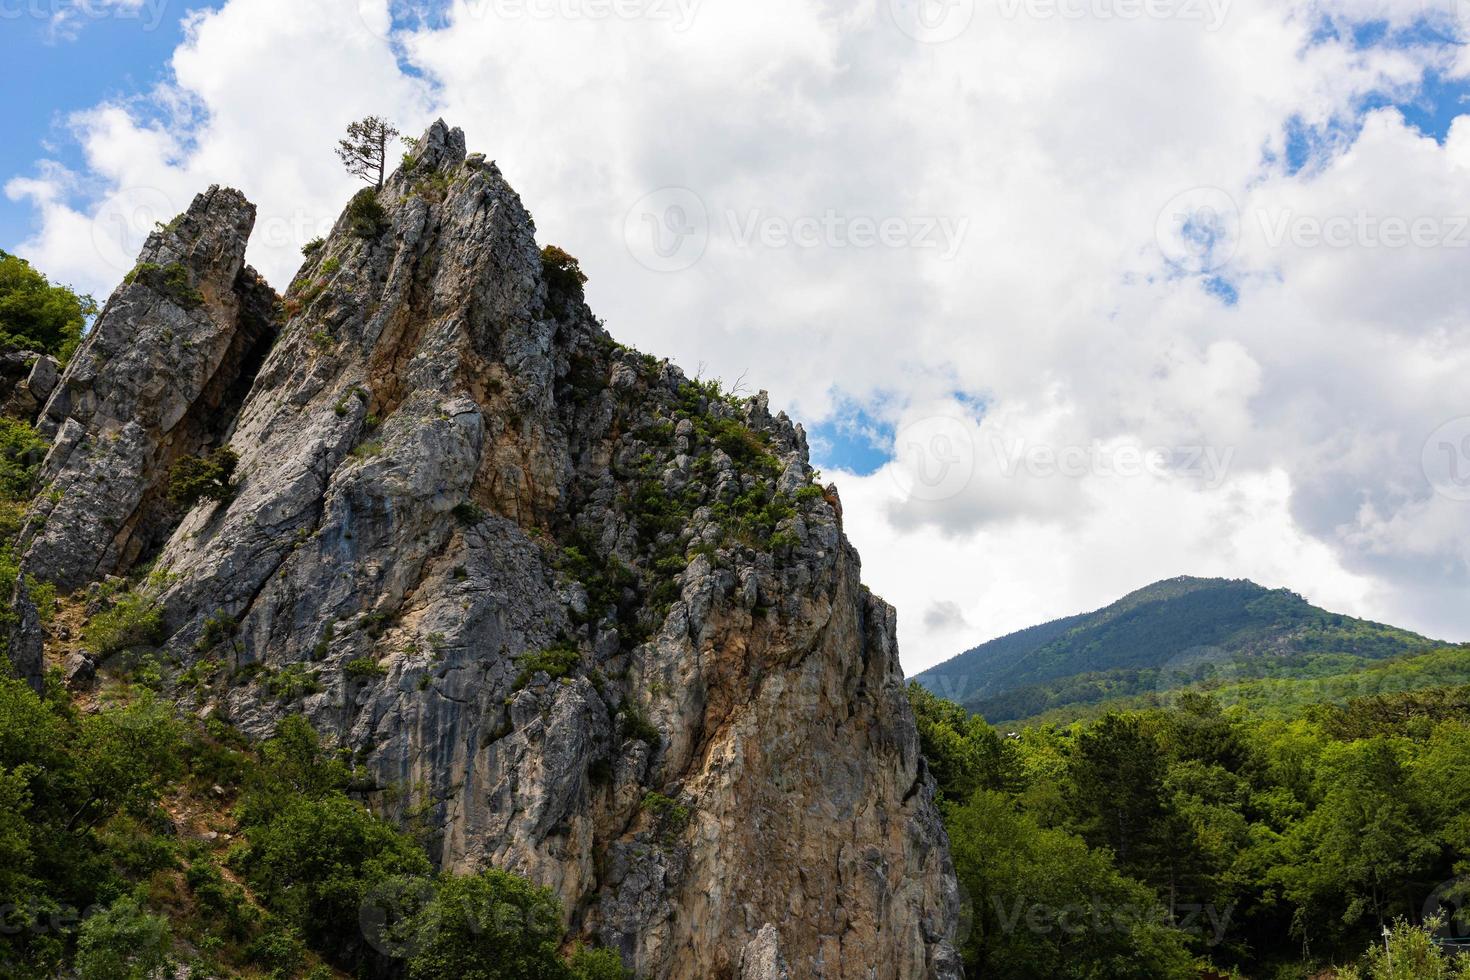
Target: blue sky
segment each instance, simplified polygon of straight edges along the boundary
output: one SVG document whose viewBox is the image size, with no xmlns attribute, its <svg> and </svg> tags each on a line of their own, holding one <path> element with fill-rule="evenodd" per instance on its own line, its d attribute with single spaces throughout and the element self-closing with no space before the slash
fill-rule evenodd
<svg viewBox="0 0 1470 980">
<path fill-rule="evenodd" d="M 7 92 L 26 94 L 8 99 L 5 114 L 6 139 L 0 141 L 0 186 L 12 177 L 32 174 L 38 159 L 52 159 L 74 170 L 82 166 L 81 154 L 66 125 L 67 116 L 108 101 L 130 99 L 147 92 L 168 77 L 170 55 L 183 38 L 181 24 L 188 9 L 170 3 L 153 29 L 147 28 L 152 16 L 141 8 L 135 15 L 116 10 L 113 15 L 78 22 L 74 33 L 64 31 L 59 37 L 48 20 L 27 16 L 4 23 L 6 57 L 0 60 L 0 83 Z M 35 218 L 28 204 L 0 197 L 0 247 L 12 247 L 34 229 Z"/>
</svg>

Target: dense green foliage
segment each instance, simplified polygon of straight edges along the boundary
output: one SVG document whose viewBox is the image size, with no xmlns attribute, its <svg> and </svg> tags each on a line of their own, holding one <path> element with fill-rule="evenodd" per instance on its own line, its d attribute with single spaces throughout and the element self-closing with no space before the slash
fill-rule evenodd
<svg viewBox="0 0 1470 980">
<path fill-rule="evenodd" d="M 375 238 L 382 234 L 390 225 L 386 212 L 378 201 L 376 191 L 372 188 L 363 188 L 350 200 L 346 214 L 349 228 L 354 235 L 363 238 Z"/>
<path fill-rule="evenodd" d="M 28 498 L 39 466 L 44 457 L 49 445 L 31 426 L 11 418 L 0 416 L 0 498 L 11 501 L 22 501 Z"/>
<path fill-rule="evenodd" d="M 13 542 L 24 521 L 26 505 L 30 498 L 38 469 L 47 449 L 47 442 L 28 424 L 0 416 L 0 593 L 8 597 L 14 594 L 20 575 L 19 563 Z M 44 621 L 49 618 L 54 603 L 55 589 L 53 585 L 37 583 L 32 576 L 25 584 Z M 7 601 L 0 608 L 0 667 L 7 663 L 9 631 L 19 620 L 14 604 Z"/>
<path fill-rule="evenodd" d="M 415 837 L 378 818 L 349 794 L 355 776 L 344 756 L 327 751 L 303 718 L 286 718 L 275 736 L 253 751 L 227 726 L 214 721 L 200 729 L 142 690 L 96 713 L 79 713 L 63 698 L 42 699 L 17 680 L 0 681 L 0 976 L 23 978 L 63 975 L 75 968 L 83 978 L 145 980 L 187 964 L 195 976 L 305 977 L 406 975 L 424 980 L 543 977 L 553 980 L 629 980 L 615 954 L 580 948 L 563 958 L 562 908 L 551 893 L 497 870 L 469 876 L 437 875 Z M 235 846 L 190 828 L 201 817 L 236 834 Z"/>
<path fill-rule="evenodd" d="M 97 304 L 90 296 L 78 294 L 66 287 L 52 283 L 22 259 L 0 250 L 0 350 L 26 350 L 54 355 L 64 362 L 78 346 L 88 318 L 97 313 Z"/>
<path fill-rule="evenodd" d="M 1247 581 L 1181 578 L 1164 581 L 1138 591 L 1097 612 L 1060 620 L 994 640 L 919 675 L 916 679 L 931 690 L 999 723 L 1024 719 L 1069 720 L 1112 707 L 1157 705 L 1159 695 L 1190 685 L 1228 686 L 1252 681 L 1330 676 L 1355 670 L 1374 661 L 1427 652 L 1436 646 L 1435 642 L 1395 628 L 1326 612 L 1285 590 L 1268 590 Z"/>
<path fill-rule="evenodd" d="M 925 755 L 936 778 L 960 878 L 972 902 L 974 923 L 963 951 L 969 964 L 984 974 L 1012 977 L 1196 977 L 1195 959 L 1251 977 L 1303 978 L 1326 966 L 1351 964 L 1398 918 L 1417 923 L 1438 888 L 1470 869 L 1470 687 L 1376 694 L 1337 704 L 1314 704 L 1268 717 L 1239 706 L 1226 710 L 1212 697 L 1183 691 L 1171 708 L 1109 713 L 1090 723 L 1026 728 L 1009 738 L 914 684 L 910 689 Z M 1364 977 L 1453 976 L 1450 972 L 1405 973 L 1371 958 L 1363 963 Z M 1405 930 L 1396 942 L 1425 944 Z"/>
<path fill-rule="evenodd" d="M 239 461 L 238 455 L 225 446 L 205 455 L 181 457 L 169 470 L 168 495 L 171 501 L 187 509 L 204 499 L 227 500 L 231 493 L 231 481 Z"/>
<path fill-rule="evenodd" d="M 558 246 L 545 246 L 541 252 L 542 273 L 550 292 L 554 295 L 577 298 L 581 296 L 583 287 L 588 280 L 577 259 Z"/>
</svg>

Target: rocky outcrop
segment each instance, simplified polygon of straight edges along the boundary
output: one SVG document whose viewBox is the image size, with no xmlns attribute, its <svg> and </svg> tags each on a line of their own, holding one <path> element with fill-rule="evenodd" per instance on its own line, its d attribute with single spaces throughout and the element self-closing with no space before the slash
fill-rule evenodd
<svg viewBox="0 0 1470 980">
<path fill-rule="evenodd" d="M 23 570 L 68 590 L 130 566 L 161 543 L 172 525 L 165 493 L 169 470 L 175 460 L 217 443 L 240 404 L 274 335 L 274 294 L 243 260 L 256 210 L 238 191 L 214 188 L 197 197 L 187 212 L 150 235 L 135 269 L 111 297 L 45 404 L 37 428 L 54 441 L 39 474 L 43 488 L 21 540 Z"/>
<path fill-rule="evenodd" d="M 56 359 L 48 355 L 20 351 L 0 354 L 0 414 L 32 423 L 57 383 L 60 375 L 60 367 Z"/>
<path fill-rule="evenodd" d="M 739 400 L 612 341 L 582 301 L 579 270 L 566 256 L 538 250 L 533 222 L 494 164 L 465 154 L 462 134 L 437 123 L 380 193 L 359 195 L 286 292 L 287 321 L 225 436 L 241 462 L 232 499 L 198 504 L 168 536 L 151 581 L 167 625 L 169 653 L 209 682 L 181 696 L 259 738 L 288 713 L 302 713 L 356 758 L 375 781 L 367 796 L 388 815 L 428 814 L 438 861 L 460 871 L 491 865 L 527 875 L 562 896 L 573 932 L 618 950 L 637 975 L 661 980 L 955 977 L 956 887 L 898 667 L 893 611 L 861 586 L 859 559 L 842 534 L 836 494 L 814 485 L 803 432 L 761 396 Z M 57 543 L 98 559 L 64 566 L 82 578 L 139 553 L 106 524 L 73 522 Z M 68 394 L 75 406 L 101 403 L 96 374 Z M 136 466 L 128 486 L 156 486 L 157 455 Z M 66 452 L 66 425 L 87 426 L 68 409 L 53 453 Z M 74 479 L 95 479 L 102 464 L 93 454 Z"/>
</svg>

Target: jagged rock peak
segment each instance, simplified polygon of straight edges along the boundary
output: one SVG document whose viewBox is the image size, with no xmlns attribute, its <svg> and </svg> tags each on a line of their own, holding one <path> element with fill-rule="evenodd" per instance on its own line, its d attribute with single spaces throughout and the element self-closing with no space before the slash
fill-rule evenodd
<svg viewBox="0 0 1470 980">
<path fill-rule="evenodd" d="M 861 586 L 858 556 L 842 534 L 835 495 L 814 484 L 802 431 L 760 397 L 736 398 L 611 340 L 584 303 L 578 269 L 538 246 L 532 219 L 496 167 L 466 153 L 462 133 L 436 121 L 378 193 L 360 193 L 305 262 L 281 301 L 282 327 L 240 407 L 217 412 L 240 465 L 232 496 L 175 514 L 147 591 L 162 609 L 169 655 L 207 679 L 177 697 L 261 738 L 286 714 L 300 714 L 360 761 L 374 781 L 367 798 L 390 817 L 424 816 L 441 866 L 462 871 L 491 865 L 528 876 L 561 896 L 572 932 L 619 951 L 628 967 L 651 980 L 912 980 L 955 977 L 956 886 L 898 666 L 893 610 Z M 138 429 L 160 447 L 162 390 L 115 399 L 112 360 L 78 356 L 94 366 L 74 375 L 73 405 L 114 404 L 107 414 L 69 409 L 56 446 L 103 431 Z M 208 332 L 210 304 L 186 311 L 151 286 L 147 296 L 124 286 L 108 305 L 128 314 L 153 370 L 198 390 L 191 360 L 172 351 L 165 327 Z M 118 560 L 77 563 L 76 579 L 130 563 L 109 520 L 57 528 L 58 544 Z M 138 450 L 126 487 L 158 487 L 168 452 Z M 78 484 L 125 461 L 86 454 L 69 470 Z"/>
<path fill-rule="evenodd" d="M 437 119 L 413 145 L 413 155 L 417 168 L 436 170 L 447 170 L 464 162 L 466 158 L 466 143 L 462 129 L 449 127 L 442 119 Z"/>
<path fill-rule="evenodd" d="M 134 269 L 113 293 L 46 403 L 37 427 L 55 440 L 40 471 L 44 489 L 22 537 L 22 566 L 30 573 L 68 589 L 128 568 L 173 529 L 164 487 L 171 464 L 218 441 L 252 381 L 254 373 L 274 337 L 274 294 L 243 261 L 256 210 L 237 190 L 213 187 L 196 197 L 187 211 L 149 235 Z"/>
</svg>

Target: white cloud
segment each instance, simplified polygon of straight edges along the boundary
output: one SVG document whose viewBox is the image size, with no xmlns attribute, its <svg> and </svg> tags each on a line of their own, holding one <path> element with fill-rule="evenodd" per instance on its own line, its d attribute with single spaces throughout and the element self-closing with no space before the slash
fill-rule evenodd
<svg viewBox="0 0 1470 980">
<path fill-rule="evenodd" d="M 390 34 L 387 0 L 232 0 L 195 18 L 173 62 L 175 82 L 138 103 L 101 106 L 71 120 L 89 163 L 84 176 L 47 166 L 5 188 L 37 209 L 41 231 L 18 249 L 55 274 L 102 292 L 120 276 L 112 236 L 213 182 L 237 184 L 262 207 L 252 260 L 280 285 L 295 271 L 297 247 L 332 219 L 352 188 L 330 151 L 347 120 L 376 111 L 414 130 L 440 112 L 501 165 L 537 217 L 541 239 L 568 247 L 590 273 L 589 299 L 619 338 L 733 380 L 741 374 L 814 422 L 851 397 L 899 431 L 898 461 L 870 477 L 838 476 L 869 581 L 899 605 L 906 665 L 915 670 L 996 633 L 1105 603 L 1130 588 L 1177 573 L 1243 576 L 1293 588 L 1326 605 L 1462 638 L 1470 629 L 1464 606 L 1470 505 L 1434 494 L 1423 471 L 1425 440 L 1446 421 L 1463 415 L 1470 283 L 1449 225 L 1470 211 L 1470 123 L 1461 118 L 1443 145 L 1417 135 L 1392 109 L 1359 116 L 1366 96 L 1411 97 L 1426 68 L 1469 74 L 1462 49 L 1446 45 L 1357 48 L 1320 30 L 1385 16 L 1406 27 L 1425 10 L 1421 0 L 1223 3 L 1221 21 L 1045 16 L 1023 1 L 976 5 L 974 21 L 944 45 L 907 37 L 888 0 L 639 1 L 460 0 L 425 27 Z M 1195 188 L 1217 188 L 1239 213 L 1239 236 L 1221 273 L 1240 293 L 1231 307 L 1170 261 L 1155 234 L 1165 205 Z M 1354 227 L 1345 246 L 1311 243 L 1310 225 L 1363 214 L 1378 232 L 1386 219 L 1434 219 L 1442 240 L 1428 247 L 1383 248 Z M 1310 164 L 1294 174 L 1284 163 L 1289 126 L 1318 134 Z M 957 427 L 963 454 L 935 486 L 915 482 L 916 465 L 942 465 Z M 645 217 L 664 235 L 693 227 L 692 248 L 658 258 Z M 684 210 L 634 212 L 649 197 Z M 100 186 L 108 206 L 73 202 Z"/>
</svg>

